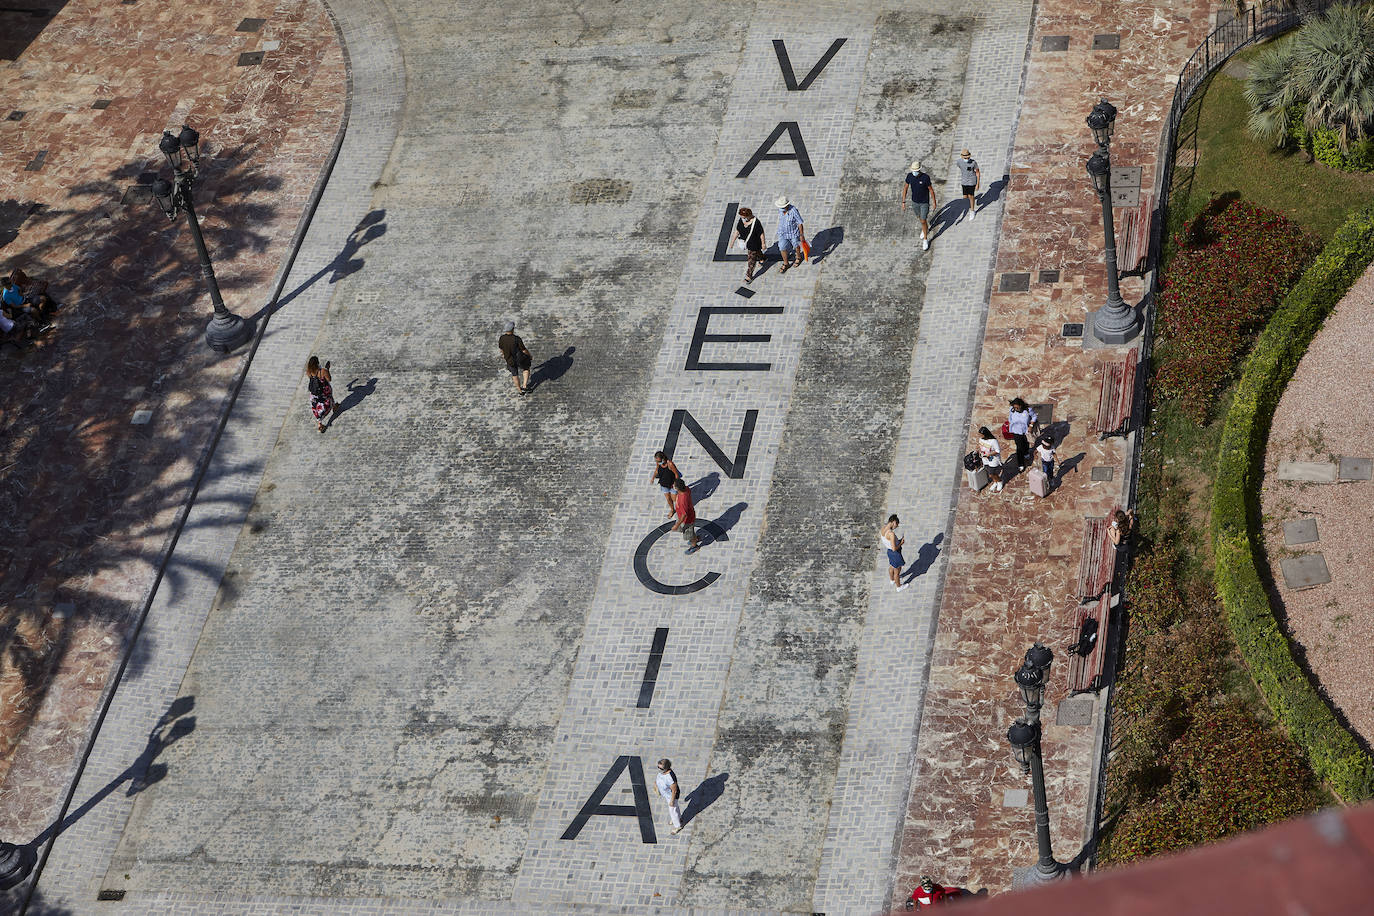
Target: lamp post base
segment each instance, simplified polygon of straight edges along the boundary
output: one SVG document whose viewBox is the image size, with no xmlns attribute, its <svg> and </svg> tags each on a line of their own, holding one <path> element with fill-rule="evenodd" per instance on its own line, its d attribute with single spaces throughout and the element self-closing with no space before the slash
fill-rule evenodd
<svg viewBox="0 0 1374 916">
<path fill-rule="evenodd" d="M 1111 346 L 1122 345 L 1131 341 L 1142 331 L 1142 322 L 1137 310 L 1123 303 L 1119 306 L 1108 304 L 1088 314 L 1084 337 L 1085 343 L 1092 341 L 1101 345 Z"/>
<path fill-rule="evenodd" d="M 226 312 L 223 316 L 217 315 L 213 316 L 207 326 L 205 334 L 206 343 L 214 351 L 224 353 L 230 352 L 247 341 L 252 337 L 254 328 L 252 323 L 235 314 Z"/>
<path fill-rule="evenodd" d="M 6 842 L 0 842 L 0 890 L 7 890 L 23 882 L 30 874 L 36 861 L 35 850 L 30 846 L 19 846 Z"/>
<path fill-rule="evenodd" d="M 1055 862 L 1051 868 L 1044 867 L 1040 864 L 1014 870 L 1012 885 L 1013 889 L 1023 889 L 1042 885 L 1068 878 L 1071 873 L 1069 866 L 1063 863 Z"/>
</svg>

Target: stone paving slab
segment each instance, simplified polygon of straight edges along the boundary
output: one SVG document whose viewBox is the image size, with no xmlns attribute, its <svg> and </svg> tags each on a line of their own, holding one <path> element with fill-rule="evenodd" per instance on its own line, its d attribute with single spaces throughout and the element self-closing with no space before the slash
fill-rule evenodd
<svg viewBox="0 0 1374 916">
<path fill-rule="evenodd" d="M 1278 466 L 1277 473 L 1278 480 L 1296 481 L 1312 483 L 1335 483 L 1338 478 L 1338 466 L 1335 462 L 1312 461 L 1281 461 Z"/>
<path fill-rule="evenodd" d="M 1330 583 L 1331 577 L 1324 556 L 1320 552 L 1297 557 L 1280 559 L 1280 566 L 1285 585 L 1292 590 L 1300 590 Z"/>
<path fill-rule="evenodd" d="M 1283 523 L 1284 543 L 1290 546 L 1314 542 L 1319 539 L 1317 524 L 1314 519 L 1299 519 Z"/>
<path fill-rule="evenodd" d="M 1374 478 L 1374 459 L 1359 457 L 1342 457 L 1339 462 L 1338 479 L 1344 481 L 1364 481 Z"/>
</svg>

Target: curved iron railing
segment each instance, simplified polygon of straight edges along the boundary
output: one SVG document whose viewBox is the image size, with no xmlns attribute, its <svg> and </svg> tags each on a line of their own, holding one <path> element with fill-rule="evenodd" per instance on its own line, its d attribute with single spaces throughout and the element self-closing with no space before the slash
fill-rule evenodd
<svg viewBox="0 0 1374 916">
<path fill-rule="evenodd" d="M 1240 15 L 1218 25 L 1202 42 L 1181 69 L 1160 140 L 1159 166 L 1156 171 L 1155 198 L 1146 263 L 1149 276 L 1145 313 L 1133 416 L 1143 420 L 1148 386 L 1155 300 L 1160 279 L 1158 262 L 1168 218 L 1169 199 L 1172 191 L 1179 130 L 1194 94 L 1232 55 L 1251 45 L 1290 30 L 1313 15 L 1323 12 L 1340 0 L 1262 0 Z M 1088 861 L 1095 861 L 1105 798 L 1107 758 L 1112 742 L 1112 713 L 1110 696 L 1093 779 L 1093 830 L 1085 853 Z M 1137 422 L 1125 504 L 1135 506 L 1142 459 L 1141 425 Z M 1115 628 L 1110 663 L 1119 666 L 1123 646 L 1119 638 L 1120 628 Z"/>
</svg>

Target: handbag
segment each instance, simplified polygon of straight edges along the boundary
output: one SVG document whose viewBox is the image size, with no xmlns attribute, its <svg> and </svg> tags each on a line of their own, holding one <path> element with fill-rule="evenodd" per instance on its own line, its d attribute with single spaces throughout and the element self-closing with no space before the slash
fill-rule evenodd
<svg viewBox="0 0 1374 916">
<path fill-rule="evenodd" d="M 800 242 L 800 246 L 802 258 L 803 261 L 808 260 L 810 257 L 811 248 L 806 239 L 802 238 Z"/>
<path fill-rule="evenodd" d="M 1004 421 L 1001 427 L 1001 435 L 1003 439 L 1009 440 L 1014 438 L 1010 430 L 1009 421 Z"/>
<path fill-rule="evenodd" d="M 965 469 L 971 471 L 981 466 L 980 453 L 976 450 L 970 452 L 964 457 L 963 462 Z"/>
</svg>

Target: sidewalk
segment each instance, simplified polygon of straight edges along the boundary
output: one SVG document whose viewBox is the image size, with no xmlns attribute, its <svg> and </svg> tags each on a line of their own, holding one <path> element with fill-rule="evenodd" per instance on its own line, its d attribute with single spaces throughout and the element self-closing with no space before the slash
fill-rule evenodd
<svg viewBox="0 0 1374 916">
<path fill-rule="evenodd" d="M 324 8 L 313 0 L 280 3 L 249 19 L 254 9 L 213 0 L 192 5 L 108 4 L 74 0 L 0 52 L 22 54 L 0 68 L 0 175 L 9 199 L 0 202 L 0 267 L 48 280 L 61 308 L 53 331 L 30 353 L 0 352 L 6 402 L 0 410 L 0 541 L 6 548 L 0 580 L 0 633 L 6 646 L 0 669 L 0 837 L 28 839 L 41 831 L 63 800 L 100 703 L 150 591 L 248 348 L 224 358 L 207 349 L 201 338 L 211 309 L 183 217 L 172 223 L 157 208 L 146 187 L 167 168 L 156 148 L 163 129 L 189 123 L 202 134 L 202 161 L 195 201 L 219 282 L 230 310 L 249 317 L 268 303 L 304 210 L 334 143 L 345 112 L 345 61 Z M 198 570 L 172 566 L 165 581 L 180 590 Z M 146 659 L 133 657 L 129 672 L 136 675 Z"/>
<path fill-rule="evenodd" d="M 1074 582 L 1083 545 L 1084 517 L 1103 517 L 1124 500 L 1132 439 L 1101 441 L 1086 428 L 1096 415 L 1102 378 L 1094 364 L 1121 356 L 1125 348 L 1086 351 L 1078 339 L 1061 337 L 1062 324 L 1081 321 L 1105 299 L 1100 208 L 1083 166 L 1094 145 L 1084 119 L 1098 98 L 1109 98 L 1119 110 L 1112 146 L 1113 166 L 1140 166 L 1142 194 L 1153 189 L 1160 133 L 1178 71 L 1211 27 L 1211 5 L 1199 2 L 1133 19 L 1139 9 L 1114 3 L 1041 0 L 1036 15 L 971 421 L 996 430 L 1005 418 L 1011 397 L 1052 406 L 1053 422 L 1070 425 L 1057 453 L 1061 463 L 1078 461 L 1045 501 L 1031 496 L 1023 473 L 999 493 L 961 489 L 919 731 L 908 812 L 901 836 L 892 905 L 899 908 L 923 873 L 944 883 L 999 892 L 1012 887 L 1015 871 L 1036 863 L 1033 805 L 1026 797 L 1030 782 L 1013 762 L 1005 731 L 1023 709 L 1012 675 L 1037 639 L 1056 651 L 1042 714 L 1044 759 L 1055 853 L 1060 862 L 1074 859 L 1089 841 L 1105 691 L 1073 702 L 1091 704 L 1086 725 L 1058 724 L 1057 705 L 1066 698 L 1067 645 L 1076 640 Z M 1124 299 L 1138 303 L 1145 286 L 1139 279 L 1122 282 Z M 1096 468 L 1112 472 L 1109 480 L 1092 480 Z"/>
</svg>

